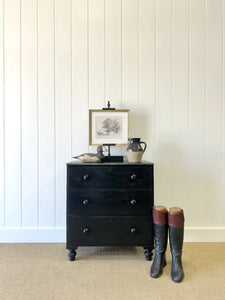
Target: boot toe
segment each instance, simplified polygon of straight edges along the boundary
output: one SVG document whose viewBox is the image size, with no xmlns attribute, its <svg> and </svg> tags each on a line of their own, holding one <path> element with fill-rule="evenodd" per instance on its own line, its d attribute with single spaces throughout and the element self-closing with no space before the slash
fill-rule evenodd
<svg viewBox="0 0 225 300">
<path fill-rule="evenodd" d="M 159 278 L 162 274 L 163 273 L 162 270 L 154 271 L 151 270 L 150 275 L 152 278 Z"/>
<path fill-rule="evenodd" d="M 158 278 L 162 275 L 163 271 L 163 267 L 167 266 L 166 265 L 165 253 L 161 254 L 156 254 L 156 255 L 152 264 L 150 272 L 150 276 L 153 278 Z"/>
<path fill-rule="evenodd" d="M 184 273 L 182 272 L 178 272 L 180 273 L 171 273 L 171 277 L 174 282 L 179 283 L 183 281 L 184 277 Z"/>
<path fill-rule="evenodd" d="M 161 264 L 159 264 L 154 261 L 151 268 L 150 275 L 152 278 L 157 278 L 161 276 L 163 272 L 162 267 L 159 265 Z"/>
</svg>

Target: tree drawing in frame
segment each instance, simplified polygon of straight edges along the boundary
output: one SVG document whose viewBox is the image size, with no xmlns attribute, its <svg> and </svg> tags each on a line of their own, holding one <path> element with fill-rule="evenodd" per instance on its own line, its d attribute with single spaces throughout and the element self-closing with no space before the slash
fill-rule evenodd
<svg viewBox="0 0 225 300">
<path fill-rule="evenodd" d="M 122 136 L 122 117 L 102 117 L 100 116 L 96 118 L 96 138 L 101 138 L 103 137 L 107 139 L 107 138 L 118 137 L 116 138 L 121 138 Z"/>
<path fill-rule="evenodd" d="M 112 111 L 102 110 L 89 110 L 90 121 L 90 130 L 89 139 L 90 145 L 109 144 L 127 144 L 128 136 L 128 128 L 129 110 L 116 110 Z"/>
</svg>

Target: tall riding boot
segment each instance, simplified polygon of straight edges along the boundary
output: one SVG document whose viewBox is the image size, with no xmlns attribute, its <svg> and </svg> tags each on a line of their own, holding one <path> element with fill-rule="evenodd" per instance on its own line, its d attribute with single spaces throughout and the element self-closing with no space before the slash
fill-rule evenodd
<svg viewBox="0 0 225 300">
<path fill-rule="evenodd" d="M 181 257 L 182 257 L 183 236 L 184 232 L 184 217 L 183 210 L 179 208 L 174 207 L 169 210 L 168 218 L 169 234 L 170 244 L 170 248 L 172 256 L 172 260 L 171 277 L 173 281 L 179 283 L 183 280 L 184 276 Z"/>
<path fill-rule="evenodd" d="M 162 275 L 163 269 L 163 268 L 166 264 L 165 254 L 167 246 L 168 234 L 168 212 L 166 207 L 162 206 L 156 206 L 154 207 L 153 208 L 153 226 L 155 245 L 155 253 L 154 260 L 152 264 L 150 273 L 151 277 L 156 278 L 160 277 Z"/>
</svg>

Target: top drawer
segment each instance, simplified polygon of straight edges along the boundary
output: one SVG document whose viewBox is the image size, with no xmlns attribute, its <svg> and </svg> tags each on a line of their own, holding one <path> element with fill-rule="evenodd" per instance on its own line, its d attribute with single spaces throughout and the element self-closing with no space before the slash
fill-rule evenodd
<svg viewBox="0 0 225 300">
<path fill-rule="evenodd" d="M 69 165 L 67 168 L 67 187 L 86 188 L 101 188 L 105 189 L 120 188 L 142 188 L 153 189 L 153 165 L 131 165 L 133 166 L 125 165 L 112 166 L 100 165 L 87 166 L 85 165 Z"/>
</svg>

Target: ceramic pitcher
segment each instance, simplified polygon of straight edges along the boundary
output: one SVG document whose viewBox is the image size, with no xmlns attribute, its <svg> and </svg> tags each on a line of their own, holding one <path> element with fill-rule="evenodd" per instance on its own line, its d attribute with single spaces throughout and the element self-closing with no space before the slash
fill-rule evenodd
<svg viewBox="0 0 225 300">
<path fill-rule="evenodd" d="M 145 152 L 147 145 L 145 142 L 141 141 L 141 138 L 130 138 L 128 139 L 129 143 L 126 151 L 128 160 L 130 162 L 140 162 L 142 158 L 144 152 Z M 144 144 L 144 150 L 141 145 L 141 144 Z"/>
</svg>

